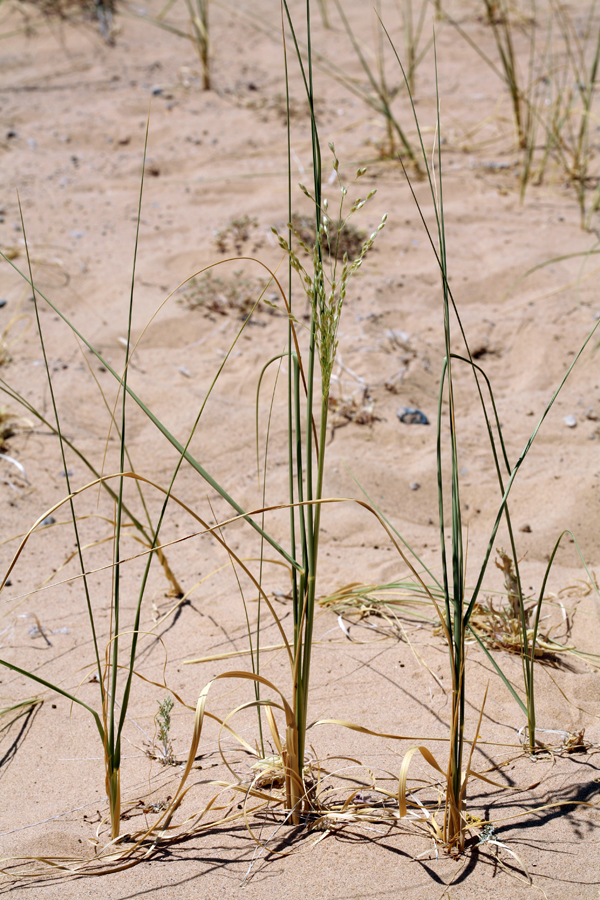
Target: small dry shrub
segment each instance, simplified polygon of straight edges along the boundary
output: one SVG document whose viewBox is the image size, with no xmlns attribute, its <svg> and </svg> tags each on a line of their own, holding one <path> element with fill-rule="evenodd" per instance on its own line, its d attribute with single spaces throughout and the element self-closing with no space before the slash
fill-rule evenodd
<svg viewBox="0 0 600 900">
<path fill-rule="evenodd" d="M 382 420 L 374 412 L 374 402 L 365 389 L 359 401 L 355 396 L 340 398 L 329 396 L 330 419 L 332 432 L 339 428 L 352 423 L 372 426 L 374 422 Z"/>
<path fill-rule="evenodd" d="M 35 8 L 43 17 L 68 21 L 85 20 L 97 22 L 102 36 L 107 43 L 114 44 L 114 26 L 115 0 L 25 0 L 26 5 L 22 10 L 29 6 Z"/>
<path fill-rule="evenodd" d="M 214 313 L 221 315 L 238 314 L 240 318 L 245 318 L 252 312 L 264 289 L 264 282 L 246 277 L 242 271 L 237 271 L 228 279 L 216 275 L 210 270 L 200 277 L 191 279 L 188 290 L 181 301 L 189 310 L 200 309 L 205 310 L 207 314 Z M 274 305 L 278 295 L 268 290 L 260 301 L 256 311 L 264 311 L 265 307 L 271 314 L 278 310 Z"/>
<path fill-rule="evenodd" d="M 258 227 L 258 221 L 256 217 L 251 217 L 246 214 L 241 217 L 234 219 L 224 228 L 215 232 L 215 244 L 220 253 L 226 253 L 232 250 L 238 254 L 242 254 L 243 245 L 250 240 L 253 230 Z"/>
<path fill-rule="evenodd" d="M 521 654 L 524 646 L 518 583 L 513 561 L 503 549 L 499 548 L 495 564 L 504 574 L 504 582 L 508 603 L 499 606 L 495 605 L 493 598 L 487 598 L 475 604 L 470 623 L 472 629 L 488 648 Z M 565 614 L 564 620 L 557 625 L 548 625 L 540 626 L 535 637 L 534 657 L 552 664 L 558 662 L 558 654 L 575 648 L 564 643 L 570 637 L 571 619 Z M 531 647 L 534 637 L 533 619 L 537 606 L 537 601 L 524 597 L 523 612 L 528 647 Z M 561 628 L 565 629 L 559 642 L 557 631 Z"/>
<path fill-rule="evenodd" d="M 329 226 L 329 239 L 327 233 L 323 233 L 323 249 L 326 254 L 341 260 L 346 253 L 349 259 L 353 259 L 358 256 L 367 237 L 366 233 L 355 226 L 350 222 L 346 222 L 338 236 L 339 222 L 332 221 Z M 297 214 L 293 214 L 291 223 L 298 237 L 309 247 L 315 246 L 315 226 L 314 217 Z M 331 247 L 328 241 L 331 240 Z"/>
<path fill-rule="evenodd" d="M 260 96 L 254 98 L 246 102 L 246 107 L 262 113 L 261 118 L 262 122 L 267 122 L 273 114 L 283 125 L 287 125 L 287 114 L 288 116 L 286 97 L 285 93 L 277 92 L 272 97 Z M 301 101 L 290 95 L 289 102 L 289 115 L 290 121 L 310 117 L 310 108 L 307 100 Z M 317 101 L 316 108 L 316 112 L 323 108 Z"/>
</svg>

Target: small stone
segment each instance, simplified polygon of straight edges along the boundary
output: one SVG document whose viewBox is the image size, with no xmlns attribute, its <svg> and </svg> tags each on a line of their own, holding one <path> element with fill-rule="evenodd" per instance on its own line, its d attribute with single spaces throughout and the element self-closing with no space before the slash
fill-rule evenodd
<svg viewBox="0 0 600 900">
<path fill-rule="evenodd" d="M 564 423 L 567 427 L 572 428 L 576 427 L 577 423 L 577 418 L 573 415 L 569 415 L 565 417 L 564 418 Z"/>
<path fill-rule="evenodd" d="M 531 533 L 532 531 L 531 526 L 528 524 L 524 524 L 519 530 L 524 533 Z"/>
<path fill-rule="evenodd" d="M 411 491 L 415 491 L 419 489 L 420 488 L 420 484 L 416 482 L 409 484 L 409 486 Z"/>
<path fill-rule="evenodd" d="M 585 417 L 589 420 L 593 421 L 597 421 L 598 420 L 598 416 L 596 412 L 594 411 L 592 407 L 590 407 L 587 412 Z"/>
<path fill-rule="evenodd" d="M 416 408 L 406 407 L 398 409 L 397 416 L 401 423 L 407 424 L 430 425 L 429 421 L 427 417 L 423 412 Z"/>
<path fill-rule="evenodd" d="M 49 526 L 55 524 L 56 521 L 53 516 L 50 515 L 45 518 L 44 518 L 40 524 L 43 527 Z"/>
<path fill-rule="evenodd" d="M 7 300 L 5 299 L 0 299 L 0 308 L 2 308 L 7 305 Z"/>
</svg>

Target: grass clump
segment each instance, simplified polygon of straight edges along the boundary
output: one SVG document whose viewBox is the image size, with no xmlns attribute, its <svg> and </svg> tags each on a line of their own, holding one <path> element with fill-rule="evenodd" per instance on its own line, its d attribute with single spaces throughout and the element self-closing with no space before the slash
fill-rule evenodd
<svg viewBox="0 0 600 900">
<path fill-rule="evenodd" d="M 162 701 L 157 701 L 159 708 L 155 716 L 155 737 L 150 747 L 147 748 L 146 753 L 150 758 L 155 759 L 163 765 L 177 765 L 177 761 L 174 754 L 172 742 L 170 734 L 171 724 L 171 713 L 174 706 L 174 702 L 171 696 L 167 695 Z"/>
<path fill-rule="evenodd" d="M 333 76 L 382 117 L 385 124 L 386 132 L 385 146 L 381 148 L 382 156 L 392 158 L 399 156 L 405 158 L 415 171 L 419 171 L 418 155 L 397 115 L 392 110 L 393 101 L 405 86 L 402 80 L 396 87 L 390 87 L 385 71 L 384 42 L 381 31 L 377 28 L 377 37 L 376 64 L 370 64 L 360 41 L 354 32 L 339 0 L 334 1 L 344 28 L 355 52 L 357 60 L 367 79 L 367 85 L 359 85 L 355 78 L 348 76 L 330 63 Z M 430 44 L 418 57 L 415 52 L 418 39 L 412 28 L 412 19 L 410 25 L 404 18 L 404 33 L 408 46 L 412 47 L 413 55 L 409 61 L 408 80 L 413 83 L 416 68 Z M 380 10 L 378 4 L 375 9 L 378 19 Z M 423 2 L 422 6 L 424 14 L 428 4 Z"/>
<path fill-rule="evenodd" d="M 85 20 L 97 23 L 99 29 L 104 40 L 110 45 L 114 44 L 114 16 L 116 9 L 115 0 L 25 0 L 25 4 L 33 7 L 45 18 L 50 20 L 55 19 L 74 23 L 78 21 Z"/>
<path fill-rule="evenodd" d="M 215 245 L 220 253 L 226 253 L 234 251 L 239 255 L 243 252 L 244 245 L 249 241 L 253 232 L 258 226 L 258 218 L 245 215 L 232 219 L 228 225 L 224 228 L 215 232 Z"/>
<path fill-rule="evenodd" d="M 285 94 L 281 92 L 276 92 L 271 97 L 260 97 L 249 100 L 245 103 L 246 108 L 254 110 L 261 114 L 261 120 L 267 122 L 271 113 L 279 120 L 282 125 L 287 126 L 288 120 L 296 120 L 305 119 L 310 116 L 310 108 L 306 100 L 301 101 L 291 95 L 288 99 Z"/>
<path fill-rule="evenodd" d="M 529 184 L 539 185 L 546 181 L 555 181 L 558 173 L 574 191 L 580 210 L 581 227 L 590 229 L 593 215 L 600 205 L 599 175 L 595 163 L 598 148 L 591 135 L 597 119 L 596 99 L 598 67 L 600 63 L 600 30 L 597 7 L 593 1 L 586 10 L 571 8 L 552 0 L 543 11 L 533 3 L 527 12 L 506 0 L 483 0 L 486 21 L 491 28 L 496 51 L 495 58 L 456 21 L 445 12 L 444 16 L 502 82 L 510 96 L 517 148 L 520 156 L 520 191 L 522 200 Z"/>
<path fill-rule="evenodd" d="M 335 221 L 332 221 L 328 229 L 322 234 L 322 249 L 329 256 L 341 261 L 346 254 L 349 258 L 357 257 L 367 237 L 366 233 L 351 222 L 345 222 L 339 218 Z M 292 231 L 300 246 L 314 247 L 315 241 L 315 227 L 314 218 L 300 213 L 293 213 L 291 221 Z"/>
<path fill-rule="evenodd" d="M 246 277 L 241 270 L 233 273 L 232 277 L 224 278 L 214 275 L 211 270 L 201 276 L 192 278 L 181 302 L 190 310 L 204 310 L 207 315 L 214 314 L 225 316 L 233 314 L 244 320 L 255 310 L 259 297 L 269 313 L 273 314 L 279 310 L 274 304 L 277 295 L 261 296 L 263 289 L 256 279 Z"/>
<path fill-rule="evenodd" d="M 66 502 L 70 506 L 95 656 L 95 679 L 99 692 L 95 708 L 56 685 L 3 659 L 1 664 L 80 705 L 93 716 L 104 754 L 112 840 L 105 852 L 106 872 L 119 857 L 121 810 L 120 768 L 123 733 L 136 667 L 137 643 L 145 637 L 140 623 L 151 560 L 160 553 L 159 533 L 168 504 L 177 502 L 196 521 L 198 535 L 207 534 L 227 552 L 232 568 L 246 575 L 272 614 L 283 644 L 265 649 L 285 649 L 290 666 L 291 700 L 261 674 L 257 643 L 250 645 L 252 671 L 221 672 L 199 694 L 188 760 L 174 799 L 143 808 L 161 816 L 153 829 L 122 837 L 123 852 L 143 858 L 179 838 L 171 821 L 189 788 L 184 786 L 196 759 L 209 688 L 218 678 L 245 679 L 255 689 L 255 700 L 238 707 L 223 720 L 211 717 L 235 739 L 229 720 L 238 711 L 256 708 L 261 743 L 239 742 L 255 760 L 244 778 L 229 768 L 236 781 L 217 785 L 245 802 L 207 807 L 194 817 L 184 812 L 188 835 L 214 823 L 200 823 L 209 808 L 220 810 L 219 826 L 244 818 L 259 809 L 281 814 L 278 822 L 326 831 L 348 821 L 372 821 L 395 823 L 427 820 L 433 839 L 450 851 L 463 852 L 469 828 L 482 828 L 480 844 L 489 839 L 491 825 L 469 817 L 466 808 L 467 787 L 483 714 L 483 707 L 470 748 L 464 731 L 467 721 L 466 648 L 481 616 L 492 613 L 479 598 L 501 520 L 508 526 L 512 556 L 499 555 L 509 600 L 504 617 L 514 623 L 526 672 L 527 707 L 510 688 L 528 719 L 529 749 L 537 747 L 533 691 L 533 672 L 545 578 L 536 607 L 525 606 L 508 507 L 509 492 L 520 467 L 559 390 L 554 395 L 522 453 L 510 466 L 489 382 L 469 349 L 449 284 L 441 180 L 441 151 L 429 163 L 417 121 L 423 169 L 429 181 L 435 225 L 428 233 L 440 268 L 445 355 L 441 371 L 437 427 L 437 465 L 441 566 L 439 581 L 425 568 L 435 586 L 427 586 L 416 574 L 411 588 L 393 584 L 399 602 L 424 600 L 436 611 L 447 646 L 452 679 L 448 764 L 442 768 L 425 746 L 412 747 L 405 756 L 399 773 L 397 794 L 387 791 L 368 801 L 352 786 L 350 799 L 340 801 L 319 790 L 319 780 L 327 770 L 308 753 L 309 697 L 322 513 L 325 503 L 324 484 L 328 429 L 338 418 L 368 424 L 376 419 L 367 393 L 360 401 L 331 398 L 331 384 L 347 290 L 386 221 L 386 216 L 370 236 L 356 231 L 351 241 L 352 218 L 376 193 L 357 198 L 345 215 L 347 193 L 367 172 L 360 167 L 351 186 L 342 182 L 335 147 L 330 144 L 340 192 L 339 206 L 332 214 L 322 192 L 321 148 L 315 119 L 311 64 L 307 72 L 297 52 L 311 111 L 313 188 L 300 187 L 315 211 L 303 234 L 290 208 L 288 240 L 275 232 L 289 261 L 290 283 L 286 304 L 287 347 L 263 366 L 279 361 L 287 379 L 288 501 L 275 507 L 289 511 L 289 531 L 280 544 L 267 529 L 263 479 L 263 509 L 246 512 L 189 452 L 207 399 L 203 400 L 186 441 L 174 437 L 131 388 L 126 375 L 135 349 L 131 342 L 134 271 L 128 312 L 127 353 L 122 372 L 117 372 L 61 313 L 63 319 L 117 382 L 121 404 L 118 471 L 111 476 L 98 476 L 95 486 L 116 478 L 110 622 L 106 652 L 101 651 L 75 507 L 79 493 L 67 482 Z M 465 365 L 475 378 L 498 481 L 497 517 L 473 587 L 468 587 L 458 459 L 456 369 Z M 124 486 L 130 479 L 150 484 L 165 497 L 159 519 L 144 550 L 147 562 L 134 603 L 123 606 L 122 570 L 126 560 L 122 546 L 126 512 Z M 239 271 L 228 282 L 208 270 L 191 278 L 182 303 L 224 316 L 234 310 L 244 319 L 231 350 L 260 302 L 259 286 Z M 129 404 L 133 402 L 177 452 L 178 459 L 166 490 L 131 471 L 126 442 Z M 187 463 L 233 510 L 231 519 L 210 525 L 171 493 L 182 464 Z M 266 542 L 290 572 L 292 613 L 287 621 L 276 616 L 261 584 Z M 426 807 L 406 788 L 410 761 L 416 750 L 436 770 L 435 785 L 444 784 L 444 802 Z M 261 539 L 260 576 L 256 579 L 223 537 L 222 528 L 234 522 L 251 526 Z M 169 695 L 159 702 L 151 756 L 166 765 L 175 763 L 170 732 L 174 700 Z M 61 427 L 37 309 L 38 296 L 30 266 L 27 281 L 32 287 L 55 423 L 51 428 L 59 438 L 65 474 L 67 441 Z M 369 602 L 368 615 L 387 586 L 375 585 L 362 590 L 349 586 L 338 594 L 338 603 Z M 298 281 L 308 301 L 310 323 L 299 341 L 292 301 Z M 227 243 L 247 240 L 253 224 L 246 216 L 225 230 Z M 464 339 L 465 357 L 451 351 L 456 329 Z M 247 616 L 249 639 L 259 642 L 260 620 L 254 632 Z M 272 740 L 269 748 L 261 731 L 265 716 Z M 303 265 L 293 243 L 294 237 L 309 259 Z M 281 736 L 274 717 L 285 718 L 285 733 Z M 7 578 L 37 521 L 25 538 L 7 574 Z M 222 372 L 227 356 L 211 383 L 207 398 Z M 380 515 L 379 520 L 398 549 L 398 544 Z M 433 821 L 442 804 L 443 825 Z M 289 27 L 295 43 L 294 29 L 284 0 Z M 348 726 L 365 734 L 376 734 L 361 726 Z M 133 615 L 125 622 L 125 614 L 133 605 Z M 406 741 L 398 735 L 377 735 Z"/>
</svg>

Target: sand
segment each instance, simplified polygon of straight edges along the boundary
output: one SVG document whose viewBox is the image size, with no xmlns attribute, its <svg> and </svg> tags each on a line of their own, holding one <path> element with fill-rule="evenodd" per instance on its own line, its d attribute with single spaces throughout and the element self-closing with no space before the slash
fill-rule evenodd
<svg viewBox="0 0 600 900">
<path fill-rule="evenodd" d="M 274 31 L 271 39 L 226 5 L 211 9 L 213 90 L 204 92 L 193 46 L 130 15 L 118 15 L 114 47 L 104 44 L 92 23 L 36 19 L 30 33 L 22 33 L 22 12 L 5 10 L 0 58 L 1 246 L 23 270 L 25 259 L 16 192 L 20 196 L 37 286 L 114 368 L 122 369 L 145 130 L 151 112 L 135 284 L 132 387 L 175 436 L 185 439 L 217 370 L 241 326 L 240 315 L 189 307 L 179 285 L 205 266 L 238 254 L 286 270 L 270 228 L 285 229 L 287 214 L 286 133 L 282 115 L 283 71 L 276 4 L 260 0 L 254 6 Z M 536 670 L 538 727 L 585 734 L 586 750 L 534 761 L 520 753 L 517 732 L 526 719 L 481 650 L 471 645 L 467 667 L 468 739 L 473 739 L 486 687 L 488 694 L 474 767 L 504 786 L 470 781 L 468 812 L 495 824 L 494 840 L 454 859 L 414 826 L 351 825 L 326 836 L 255 819 L 253 839 L 242 820 L 177 842 L 135 867 L 103 877 L 4 877 L 0 890 L 15 897 L 56 898 L 341 898 L 593 898 L 598 896 L 599 675 L 593 660 L 569 655 Z M 522 277 L 541 262 L 590 251 L 597 236 L 581 229 L 575 195 L 558 175 L 530 188 L 520 204 L 510 104 L 496 77 L 447 25 L 437 33 L 449 275 L 470 344 L 493 385 L 510 461 L 514 463 L 600 311 L 594 258 L 567 257 Z M 356 479 L 429 567 L 439 572 L 435 424 L 443 348 L 442 295 L 434 256 L 399 163 L 381 158 L 384 124 L 366 105 L 320 71 L 316 75 L 326 197 L 338 202 L 326 142 L 334 141 L 345 181 L 367 164 L 361 190 L 378 189 L 355 223 L 369 233 L 387 212 L 389 220 L 347 294 L 332 392 L 343 407 L 366 408 L 366 425 L 337 415 L 327 451 L 326 497 L 362 498 Z M 407 614 L 400 637 L 352 626 L 349 641 L 332 612 L 320 612 L 316 622 L 309 718 L 341 719 L 408 739 L 370 738 L 331 724 L 310 729 L 310 751 L 329 769 L 362 763 L 344 774 L 395 791 L 402 757 L 415 742 L 429 746 L 444 769 L 450 705 L 448 655 L 441 634 Z M 91 716 L 55 692 L 45 691 L 43 704 L 1 736 L 1 857 L 90 855 L 106 807 L 102 751 Z M 591 572 L 600 564 L 600 389 L 594 339 L 561 392 L 515 482 L 511 508 L 526 591 L 539 591 L 547 561 L 561 530 L 571 528 Z M 175 602 L 161 569 L 153 567 L 144 607 L 138 673 L 180 695 L 170 730 L 176 759 L 186 759 L 198 693 L 218 673 L 251 667 L 247 655 L 188 666 L 185 660 L 246 649 L 244 608 L 224 550 L 206 535 L 175 544 L 165 552 L 174 573 L 190 601 L 156 627 Z M 3 591 L 2 656 L 94 704 L 93 652 L 74 546 L 67 506 L 29 540 Z M 190 451 L 244 508 L 260 508 L 254 429 L 256 384 L 263 364 L 286 347 L 286 318 L 265 308 L 247 325 L 212 393 Z M 43 303 L 40 314 L 64 434 L 107 474 L 118 466 L 118 442 L 109 431 L 115 379 Z M 23 532 L 66 494 L 59 445 L 48 426 L 24 422 L 4 450 L 26 470 L 0 460 L 4 572 Z M 351 501 L 328 506 L 323 514 L 319 595 L 351 582 L 384 583 L 406 576 L 406 566 L 375 519 Z M 473 583 L 501 500 L 471 375 L 455 371 L 464 521 L 468 524 L 468 584 Z M 123 750 L 123 829 L 141 827 L 150 805 L 174 795 L 182 767 L 162 766 L 146 754 L 155 734 L 154 715 L 167 690 L 136 679 Z M 0 375 L 51 421 L 51 406 L 28 286 L 4 262 L 0 270 L 0 329 L 6 328 L 11 358 Z M 572 541 L 566 536 L 547 586 L 557 601 L 547 612 L 559 626 L 564 608 L 570 619 L 569 645 L 593 655 L 600 645 L 599 605 Z M 77 501 L 91 584 L 101 645 L 109 630 L 111 500 L 91 489 Z M 272 366 L 263 379 L 260 410 L 261 460 L 271 404 L 267 503 L 285 503 L 287 495 L 285 375 Z M 127 443 L 136 472 L 166 487 L 177 454 L 133 402 L 128 406 Z M 180 820 L 202 808 L 217 791 L 209 782 L 230 777 L 217 751 L 218 728 L 207 723 Z M 292 181 L 310 181 L 310 136 L 300 77 L 292 65 Z M 228 506 L 192 470 L 182 469 L 173 493 L 208 521 L 227 517 Z M 416 74 L 416 109 L 430 146 L 435 126 L 435 86 L 431 51 Z M 357 72 L 351 49 L 332 8 L 333 31 L 325 31 L 315 10 L 315 47 L 348 71 Z M 217 681 L 209 696 L 209 710 L 221 716 L 253 697 L 248 683 Z M 269 563 L 264 583 L 287 629 L 291 617 L 286 570 Z M 123 614 L 130 629 L 142 565 L 139 559 L 123 568 Z M 255 557 L 260 547 L 251 530 L 237 523 L 226 528 L 226 539 L 239 556 Z M 264 280 L 264 269 L 248 260 L 228 262 L 214 272 L 221 280 Z M 162 538 L 173 542 L 198 530 L 190 515 L 171 505 Z M 23 677 L 4 669 L 0 681 L 3 703 L 31 696 L 37 689 Z M 455 4 L 464 27 L 493 54 L 491 34 L 468 4 Z M 263 673 L 290 696 L 290 672 L 282 652 L 269 652 Z M 351 21 L 370 42 L 371 12 L 354 0 L 347 4 Z M 497 651 L 494 657 L 522 693 L 520 658 Z M 234 725 L 252 746 L 258 738 L 255 714 L 245 710 Z M 247 774 L 249 762 L 229 736 L 222 741 L 235 772 Z M 93 480 L 80 458 L 67 453 L 74 488 Z M 424 411 L 432 425 L 403 424 L 396 414 L 406 406 Z M 237 249 L 228 226 L 245 215 L 252 221 Z M 263 644 L 277 644 L 279 633 L 263 608 Z M 435 772 L 415 756 L 409 776 L 435 781 Z M 414 188 L 430 224 L 433 206 L 425 181 Z M 488 592 L 504 588 L 492 558 L 484 583 Z M 280 511 L 269 519 L 275 537 L 284 540 L 288 518 Z M 408 106 L 399 98 L 397 112 L 414 136 Z M 161 495 L 147 488 L 149 511 L 156 516 Z M 309 201 L 295 188 L 297 210 L 310 213 Z M 123 544 L 129 556 L 143 549 L 129 535 Z M 387 14 L 397 35 L 397 14 L 389 3 Z M 246 585 L 250 621 L 257 608 Z M 51 576 L 60 584 L 35 591 Z M 140 512 L 130 484 L 126 499 Z M 494 546 L 508 547 L 502 528 Z"/>
</svg>

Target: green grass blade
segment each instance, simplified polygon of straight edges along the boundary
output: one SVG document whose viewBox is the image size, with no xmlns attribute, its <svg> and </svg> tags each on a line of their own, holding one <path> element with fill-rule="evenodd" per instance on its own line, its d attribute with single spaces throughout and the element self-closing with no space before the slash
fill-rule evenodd
<svg viewBox="0 0 600 900">
<path fill-rule="evenodd" d="M 260 534 L 263 533 L 258 525 L 246 514 L 242 508 L 228 493 L 169 431 L 166 427 L 127 384 L 125 389 L 128 394 L 156 427 L 176 450 L 184 455 L 185 459 L 200 476 L 240 515 Z M 106 359 L 93 346 L 63 313 L 43 293 L 40 289 L 36 288 L 38 294 L 65 323 L 116 380 L 121 383 L 121 378 Z M 268 533 L 264 532 L 265 540 L 293 566 L 301 572 L 301 567 Z M 28 277 L 0 250 L 0 256 L 29 284 L 33 287 Z"/>
</svg>

